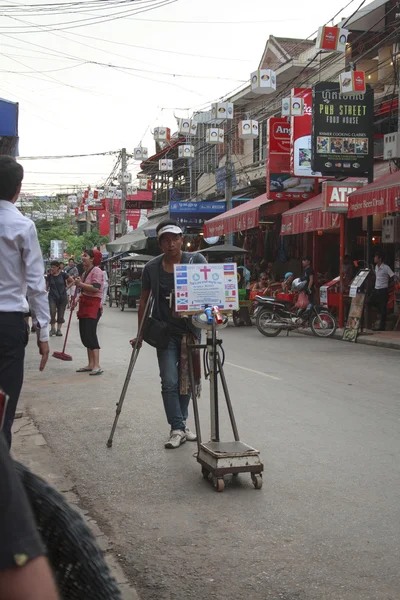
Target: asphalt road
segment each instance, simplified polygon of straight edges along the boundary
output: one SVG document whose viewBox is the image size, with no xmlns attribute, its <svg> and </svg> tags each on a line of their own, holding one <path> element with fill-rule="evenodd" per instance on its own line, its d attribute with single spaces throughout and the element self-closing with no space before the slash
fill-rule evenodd
<svg viewBox="0 0 400 600">
<path fill-rule="evenodd" d="M 51 359 L 45 373 L 39 374 L 35 345 L 29 344 L 24 398 L 62 467 L 76 483 L 76 489 L 111 538 L 130 580 L 136 585 L 142 600 L 218 599 L 223 600 L 397 600 L 400 596 L 400 490 L 399 455 L 400 445 L 399 352 L 298 335 L 266 339 L 254 328 L 229 328 L 223 331 L 227 375 L 242 440 L 260 449 L 265 468 L 263 489 L 255 491 L 248 474 L 227 482 L 225 493 L 219 495 L 203 478 L 193 455 L 197 446 L 187 443 L 176 451 L 163 449 L 168 429 L 162 407 L 155 351 L 147 346 L 142 349 L 111 449 L 105 448 L 131 351 L 127 342 L 136 330 L 136 312 L 107 308 L 99 327 L 104 375 L 94 378 L 74 371 L 85 363 L 75 317 L 68 352 L 74 356 L 72 364 Z M 205 383 L 201 403 L 204 438 L 208 436 L 208 389 Z M 225 411 L 222 432 L 230 440 Z M 62 339 L 52 339 L 53 349 L 62 349 Z"/>
</svg>

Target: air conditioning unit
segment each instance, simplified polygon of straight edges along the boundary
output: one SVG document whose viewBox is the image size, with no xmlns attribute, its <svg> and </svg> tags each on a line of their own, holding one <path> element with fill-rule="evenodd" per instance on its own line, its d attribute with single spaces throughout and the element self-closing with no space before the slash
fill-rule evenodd
<svg viewBox="0 0 400 600">
<path fill-rule="evenodd" d="M 398 158 L 400 158 L 400 137 L 399 133 L 395 132 L 395 133 L 384 134 L 384 160 L 388 160 Z"/>
<path fill-rule="evenodd" d="M 382 221 L 382 243 L 400 243 L 400 216 L 395 216 L 393 217 L 384 217 Z"/>
</svg>

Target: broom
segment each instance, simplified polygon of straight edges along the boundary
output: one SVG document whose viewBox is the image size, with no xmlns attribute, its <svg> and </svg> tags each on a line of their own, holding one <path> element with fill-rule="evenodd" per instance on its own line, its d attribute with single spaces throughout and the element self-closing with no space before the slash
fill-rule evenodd
<svg viewBox="0 0 400 600">
<path fill-rule="evenodd" d="M 66 333 L 65 335 L 63 348 L 61 352 L 57 351 L 53 352 L 53 357 L 65 361 L 73 361 L 72 356 L 66 353 L 65 352 L 71 321 L 73 312 L 75 308 L 78 289 L 77 285 L 75 291 L 73 298 L 70 310 L 70 314 L 67 327 Z"/>
</svg>

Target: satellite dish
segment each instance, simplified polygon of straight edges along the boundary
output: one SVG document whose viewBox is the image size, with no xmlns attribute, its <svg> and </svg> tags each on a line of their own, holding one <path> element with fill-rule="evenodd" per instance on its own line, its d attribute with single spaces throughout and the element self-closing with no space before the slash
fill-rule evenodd
<svg viewBox="0 0 400 600">
<path fill-rule="evenodd" d="M 219 236 L 213 236 L 215 237 L 204 238 L 204 240 L 207 244 L 212 245 L 216 244 L 219 240 L 220 239 Z"/>
</svg>

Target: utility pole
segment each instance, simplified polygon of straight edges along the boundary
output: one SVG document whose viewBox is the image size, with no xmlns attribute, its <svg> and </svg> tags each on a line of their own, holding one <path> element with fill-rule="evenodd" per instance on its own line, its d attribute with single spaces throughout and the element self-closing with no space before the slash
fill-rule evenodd
<svg viewBox="0 0 400 600">
<path fill-rule="evenodd" d="M 90 212 L 88 209 L 86 212 L 86 232 L 89 233 L 91 232 L 91 217 Z M 87 208 L 89 205 L 89 198 L 87 198 L 86 200 Z M 88 186 L 88 190 L 90 194 L 90 186 Z"/>
<path fill-rule="evenodd" d="M 226 160 L 225 165 L 226 172 L 225 193 L 226 211 L 229 211 L 232 207 L 232 131 L 231 127 L 228 124 L 227 127 Z M 229 244 L 233 244 L 233 234 L 229 233 L 227 237 L 227 241 Z"/>
<path fill-rule="evenodd" d="M 121 182 L 122 197 L 121 204 L 121 234 L 122 236 L 126 234 L 126 211 L 127 189 L 127 183 L 125 182 L 125 178 L 127 171 L 127 163 L 126 148 L 121 149 L 121 175 L 122 173 Z"/>
</svg>

